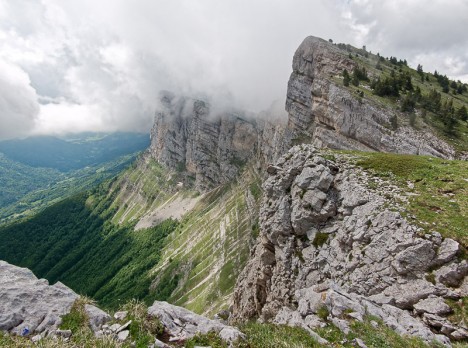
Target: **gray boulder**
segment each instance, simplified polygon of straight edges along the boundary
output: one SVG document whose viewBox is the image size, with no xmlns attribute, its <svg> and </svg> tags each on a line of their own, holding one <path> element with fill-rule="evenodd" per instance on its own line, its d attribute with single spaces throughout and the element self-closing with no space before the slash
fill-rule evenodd
<svg viewBox="0 0 468 348">
<path fill-rule="evenodd" d="M 101 329 L 101 327 L 112 319 L 110 315 L 97 307 L 93 305 L 87 304 L 85 306 L 85 311 L 89 319 L 89 324 L 91 328 L 94 332 L 96 332 Z"/>
<path fill-rule="evenodd" d="M 61 317 L 69 312 L 74 302 L 79 296 L 66 286 L 59 282 L 53 285 L 49 285 L 47 280 L 39 279 L 28 269 L 15 266 L 0 260 L 0 330 L 9 332 L 20 335 L 30 335 L 56 330 L 61 322 Z"/>
<path fill-rule="evenodd" d="M 188 310 L 184 308 L 172 305 L 166 302 L 155 301 L 153 305 L 148 308 L 148 314 L 159 319 L 167 332 L 170 336 L 169 340 L 174 342 L 179 341 L 183 341 L 194 336 L 198 333 L 205 334 L 209 332 L 216 332 L 226 342 L 231 345 L 236 341 L 244 338 L 244 335 L 237 329 L 231 326 L 225 325 L 215 320 L 211 320 Z"/>
</svg>

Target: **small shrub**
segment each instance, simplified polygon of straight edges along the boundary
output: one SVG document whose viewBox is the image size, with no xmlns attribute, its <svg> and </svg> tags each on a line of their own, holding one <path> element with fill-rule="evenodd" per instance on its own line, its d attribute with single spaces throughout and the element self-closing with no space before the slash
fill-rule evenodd
<svg viewBox="0 0 468 348">
<path fill-rule="evenodd" d="M 431 283 L 435 285 L 436 284 L 435 277 L 434 273 L 430 272 L 432 273 L 428 273 L 425 277 L 426 280 Z"/>
<path fill-rule="evenodd" d="M 216 332 L 210 332 L 206 334 L 198 334 L 195 336 L 189 339 L 185 342 L 185 347 L 188 348 L 193 348 L 197 346 L 209 346 L 213 348 L 227 348 L 228 346 L 219 336 Z"/>
<path fill-rule="evenodd" d="M 317 232 L 312 243 L 316 248 L 322 247 L 327 241 L 329 236 L 327 233 L 325 233 Z"/>
<path fill-rule="evenodd" d="M 62 322 L 59 329 L 66 330 L 70 330 L 74 333 L 84 328 L 88 328 L 88 318 L 85 311 L 84 306 L 89 302 L 87 298 L 80 297 L 76 300 L 72 306 L 70 312 L 62 317 Z"/>
<path fill-rule="evenodd" d="M 329 315 L 329 311 L 328 308 L 324 305 L 317 310 L 317 316 L 323 320 L 326 321 Z"/>
</svg>

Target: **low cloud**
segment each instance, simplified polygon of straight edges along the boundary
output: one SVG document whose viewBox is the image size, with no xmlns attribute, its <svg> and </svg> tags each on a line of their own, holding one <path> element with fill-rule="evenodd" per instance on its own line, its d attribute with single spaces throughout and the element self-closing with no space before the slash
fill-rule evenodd
<svg viewBox="0 0 468 348">
<path fill-rule="evenodd" d="M 42 0 L 0 0 L 0 59 L 5 68 L 0 71 L 0 89 L 8 91 L 1 96 L 0 138 L 32 134 L 48 134 L 89 130 L 120 130 L 149 131 L 160 90 L 169 90 L 179 94 L 208 99 L 214 103 L 257 112 L 268 108 L 273 101 L 283 105 L 294 51 L 306 36 L 312 35 L 360 46 L 365 44 L 374 51 L 407 59 L 414 64 L 420 63 L 428 70 L 437 69 L 455 78 L 467 78 L 468 45 L 463 28 L 468 11 L 464 0 L 426 2 L 397 0 L 382 2 L 359 0 L 312 1 L 308 0 L 281 1 L 277 0 L 206 0 L 202 1 L 136 0 L 131 2 L 123 0 Z"/>
<path fill-rule="evenodd" d="M 34 128 L 35 121 L 39 113 L 39 105 L 37 101 L 37 96 L 35 90 L 31 86 L 28 74 L 16 65 L 0 60 L 0 139 L 18 137 L 26 135 Z"/>
</svg>

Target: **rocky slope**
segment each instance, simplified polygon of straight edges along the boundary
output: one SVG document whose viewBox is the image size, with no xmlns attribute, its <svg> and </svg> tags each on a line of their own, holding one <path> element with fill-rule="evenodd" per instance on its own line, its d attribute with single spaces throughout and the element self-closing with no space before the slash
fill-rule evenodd
<svg viewBox="0 0 468 348">
<path fill-rule="evenodd" d="M 310 142 L 319 147 L 326 147 L 338 149 L 353 149 L 365 151 L 373 151 L 429 155 L 446 158 L 453 158 L 455 151 L 449 144 L 438 138 L 430 131 L 418 130 L 410 126 L 402 126 L 394 131 L 391 126 L 391 120 L 395 117 L 404 118 L 395 107 L 377 103 L 370 98 L 360 99 L 343 86 L 341 77 L 344 69 L 350 72 L 359 64 L 350 58 L 347 52 L 322 39 L 310 36 L 305 39 L 297 50 L 293 59 L 293 70 L 288 85 L 286 108 L 289 114 L 288 127 L 294 132 L 296 137 L 306 142 Z"/>
<path fill-rule="evenodd" d="M 468 295 L 468 262 L 460 257 L 461 247 L 455 240 L 443 238 L 436 232 L 426 233 L 408 221 L 392 206 L 390 196 L 402 194 L 397 188 L 381 180 L 376 190 L 368 187 L 366 173 L 349 163 L 345 155 L 332 161 L 324 158 L 310 145 L 295 146 L 273 166 L 268 167 L 269 177 L 264 184 L 264 195 L 260 213 L 260 238 L 245 269 L 240 276 L 234 295 L 234 317 L 240 319 L 259 317 L 265 320 L 296 325 L 311 329 L 324 324 L 317 314 L 324 307 L 329 314 L 327 318 L 346 332 L 347 326 L 346 317 L 360 320 L 367 315 L 378 317 L 399 333 L 419 336 L 427 341 L 436 340 L 449 346 L 450 340 L 468 339 L 467 323 L 452 323 L 445 317 L 453 311 L 446 303 L 444 299 L 457 299 Z"/>
<path fill-rule="evenodd" d="M 71 339 L 73 335 L 82 333 L 59 329 L 65 315 L 69 315 L 73 311 L 79 298 L 77 294 L 60 282 L 50 286 L 45 279 L 37 279 L 29 269 L 22 268 L 0 261 L 0 332 L 6 332 L 10 334 L 30 338 L 34 342 L 42 341 L 46 337 L 65 340 L 58 343 L 45 342 L 45 346 L 60 346 Z M 183 308 L 171 305 L 166 302 L 155 301 L 147 311 L 147 319 L 156 318 L 161 329 L 160 336 L 164 333 L 164 339 L 174 344 L 178 344 L 200 333 L 205 334 L 212 331 L 218 333 L 220 338 L 229 344 L 245 337 L 238 329 L 224 324 L 219 321 L 211 320 Z M 113 319 L 109 314 L 90 304 L 83 304 L 84 315 L 80 317 L 87 321 L 84 325 L 94 332 L 97 339 L 105 339 L 109 345 L 112 341 L 114 346 L 120 346 L 119 343 L 139 337 L 130 337 L 130 326 L 132 322 L 127 311 L 116 312 Z M 166 344 L 153 337 L 156 341 L 154 345 L 167 347 Z M 87 346 L 94 346 L 98 341 L 91 342 L 88 336 Z"/>
</svg>

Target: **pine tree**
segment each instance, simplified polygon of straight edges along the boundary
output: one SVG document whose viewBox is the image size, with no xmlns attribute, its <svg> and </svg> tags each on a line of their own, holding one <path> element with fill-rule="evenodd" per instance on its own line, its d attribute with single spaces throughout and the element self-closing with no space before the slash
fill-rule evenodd
<svg viewBox="0 0 468 348">
<path fill-rule="evenodd" d="M 349 86 L 350 81 L 350 77 L 348 72 L 345 68 L 345 70 L 343 70 L 343 83 L 345 87 Z"/>
<path fill-rule="evenodd" d="M 457 117 L 461 120 L 463 121 L 467 121 L 468 119 L 468 114 L 467 109 L 464 105 L 458 109 L 457 113 Z"/>
</svg>

